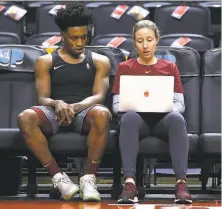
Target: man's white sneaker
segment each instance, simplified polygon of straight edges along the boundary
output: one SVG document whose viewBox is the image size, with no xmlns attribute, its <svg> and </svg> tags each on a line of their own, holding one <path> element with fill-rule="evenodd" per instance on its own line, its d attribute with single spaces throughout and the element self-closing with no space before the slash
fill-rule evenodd
<svg viewBox="0 0 222 209">
<path fill-rule="evenodd" d="M 99 192 L 97 190 L 96 184 L 96 180 L 95 175 L 87 174 L 80 178 L 80 198 L 84 200 L 85 201 L 101 201 L 101 198 Z"/>
<path fill-rule="evenodd" d="M 69 200 L 79 192 L 79 187 L 73 183 L 69 177 L 68 177 L 66 173 L 62 172 L 64 173 L 57 173 L 57 174 L 53 176 L 52 180 L 54 187 L 58 189 L 61 193 L 61 197 L 65 200 Z"/>
</svg>

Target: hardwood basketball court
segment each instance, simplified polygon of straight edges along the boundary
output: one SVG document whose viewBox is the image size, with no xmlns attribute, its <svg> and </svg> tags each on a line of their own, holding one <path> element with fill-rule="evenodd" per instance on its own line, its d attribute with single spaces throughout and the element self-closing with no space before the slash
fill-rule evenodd
<svg viewBox="0 0 222 209">
<path fill-rule="evenodd" d="M 202 201 L 198 202 L 195 202 L 191 205 L 180 205 L 172 204 L 172 201 L 145 201 L 141 203 L 134 205 L 119 205 L 114 201 L 103 201 L 100 203 L 87 203 L 78 201 L 74 201 L 66 202 L 62 201 L 38 200 L 4 200 L 0 201 L 0 209 L 221 209 L 222 207 L 221 201 L 212 201 L 206 202 Z"/>
</svg>

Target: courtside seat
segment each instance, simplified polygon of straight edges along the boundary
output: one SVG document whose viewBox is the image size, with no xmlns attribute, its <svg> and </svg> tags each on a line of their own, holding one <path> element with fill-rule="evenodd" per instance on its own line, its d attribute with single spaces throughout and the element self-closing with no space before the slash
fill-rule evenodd
<svg viewBox="0 0 222 209">
<path fill-rule="evenodd" d="M 7 151 L 4 153 L 16 155 L 19 153 L 25 155 L 26 149 L 20 136 L 19 130 L 17 124 L 17 115 L 23 110 L 36 103 L 34 83 L 34 77 L 33 68 L 36 58 L 46 53 L 42 49 L 34 47 L 29 46 L 17 45 L 0 45 L 0 52 L 3 56 L 0 57 L 0 98 L 1 96 L 0 104 L 1 108 L 0 109 L 1 118 L 0 119 L 0 152 Z"/>
<path fill-rule="evenodd" d="M 0 124 L 0 152 L 6 151 L 15 155 L 20 154 L 27 155 L 27 150 L 21 137 L 17 124 L 17 115 L 25 109 L 37 104 L 34 81 L 34 64 L 35 62 L 36 58 L 46 53 L 41 48 L 25 45 L 1 45 L 0 50 L 3 55 L 7 53 L 10 55 L 8 59 L 0 59 L 0 93 L 1 99 L 0 103 L 1 107 L 0 111 L 1 115 Z M 57 134 L 49 139 L 49 146 L 52 151 L 57 154 L 63 154 L 79 156 L 80 155 L 87 155 L 87 149 L 86 136 L 71 132 L 67 133 L 62 132 Z M 112 70 L 110 75 L 112 83 L 115 72 L 118 63 L 125 60 L 125 56 L 119 49 L 104 47 L 89 47 L 93 51 L 106 55 L 110 58 Z M 109 143 L 106 149 L 110 152 L 114 149 L 116 140 L 117 139 L 115 131 L 111 131 Z M 108 94 L 105 105 L 111 109 L 112 105 L 112 100 L 111 95 Z M 115 117 L 114 122 L 110 127 L 115 127 Z"/>
<path fill-rule="evenodd" d="M 2 54 L 9 54 L 4 59 L 0 59 L 0 107 L 0 113 L 2 117 L 0 119 L 0 152 L 15 155 L 28 155 L 29 153 L 23 142 L 22 138 L 17 125 L 17 115 L 23 110 L 33 105 L 37 104 L 34 81 L 34 63 L 37 58 L 46 52 L 40 48 L 27 45 L 2 45 L 0 48 Z M 199 117 L 199 55 L 194 49 L 186 48 L 181 49 L 169 47 L 158 47 L 157 53 L 164 58 L 169 59 L 176 62 L 180 71 L 185 92 L 185 102 L 187 107 L 185 115 L 190 143 L 190 148 L 189 150 L 190 156 L 197 156 L 198 143 L 199 125 L 198 121 Z M 87 150 L 86 136 L 70 132 L 60 132 L 49 139 L 49 149 L 55 154 L 60 154 L 70 156 L 86 156 Z M 120 49 L 105 47 L 89 46 L 88 48 L 98 53 L 108 56 L 111 62 L 110 87 L 105 104 L 112 111 L 112 100 L 111 89 L 117 66 L 121 62 L 125 60 L 125 56 Z M 150 157 L 152 156 L 169 155 L 167 143 L 155 137 L 148 137 L 141 140 L 140 153 Z M 115 115 L 111 124 L 111 128 L 108 145 L 105 153 L 116 153 L 116 147 L 119 134 L 115 131 L 116 127 Z M 32 179 L 29 183 L 33 183 L 35 172 L 29 172 Z M 119 174 L 114 167 L 114 179 Z M 116 160 L 114 164 L 120 163 L 120 160 L 116 154 Z"/>
<path fill-rule="evenodd" d="M 149 137 L 143 138 L 140 143 L 139 152 L 141 154 L 146 155 L 150 158 L 161 157 L 161 156 L 166 157 L 164 156 L 169 156 L 169 150 L 168 143 L 165 142 L 167 141 L 164 141 L 156 137 L 151 136 Z M 199 141 L 199 136 L 196 134 L 188 134 L 189 142 L 189 157 L 197 157 L 199 148 L 198 139 Z"/>
<path fill-rule="evenodd" d="M 63 154 L 67 155 L 80 157 L 81 156 L 87 156 L 87 138 L 85 135 L 81 135 L 77 133 L 70 132 L 68 132 L 63 133 L 59 133 L 54 136 L 50 138 L 49 143 L 50 150 L 54 153 L 59 154 Z M 107 147 L 105 153 L 112 153 L 115 148 L 117 140 L 117 135 L 115 130 L 111 130 L 110 133 Z"/>
<path fill-rule="evenodd" d="M 60 33 L 58 32 L 47 32 L 49 33 L 45 33 L 35 34 L 28 38 L 25 44 L 28 45 L 33 45 L 42 46 L 42 43 L 46 41 L 48 39 L 54 36 L 60 36 Z M 59 45 L 59 43 L 54 44 L 57 45 Z"/>
<path fill-rule="evenodd" d="M 27 154 L 27 150 L 21 138 L 20 132 L 18 128 L 1 128 L 0 131 L 0 150 L 1 154 L 3 152 L 8 154 L 9 155 L 25 155 Z"/>
<path fill-rule="evenodd" d="M 201 131 L 200 140 L 199 145 L 200 143 L 201 157 L 201 169 L 202 177 L 201 175 L 202 185 L 202 189 L 206 189 L 207 180 L 210 176 L 213 167 L 217 162 L 221 162 L 221 140 L 222 136 L 221 127 L 221 48 L 212 49 L 207 51 L 204 55 L 203 62 L 203 66 L 202 89 L 201 87 L 202 93 L 202 97 L 201 120 Z"/>
<path fill-rule="evenodd" d="M 35 89 L 34 64 L 36 59 L 40 56 L 46 54 L 44 50 L 40 48 L 28 45 L 0 45 L 0 54 L 3 54 L 0 58 L 0 107 L 1 105 L 0 112 L 1 116 L 0 121 L 0 155 L 23 156 L 28 156 L 28 166 L 29 172 L 28 177 L 27 194 L 35 194 L 37 190 L 35 171 L 36 167 L 35 161 L 25 145 L 17 125 L 17 118 L 18 114 L 29 107 L 37 104 Z M 71 132 L 63 132 L 64 130 L 54 136 L 49 138 L 49 147 L 54 155 L 62 155 L 79 157 L 87 155 L 87 136 Z M 125 61 L 125 57 L 121 50 L 116 48 L 90 46 L 89 48 L 92 50 L 109 57 L 111 63 L 110 84 L 110 88 L 104 104 L 111 110 L 112 104 L 112 99 L 111 90 L 112 84 L 117 67 L 120 62 Z M 110 127 L 111 131 L 110 132 L 108 145 L 105 153 L 111 153 L 115 150 L 116 142 L 118 138 L 115 130 L 115 118 L 114 116 Z"/>
<path fill-rule="evenodd" d="M 222 134 L 220 133 L 202 133 L 200 137 L 200 144 L 201 152 L 207 157 L 215 157 L 220 160 L 221 158 L 221 144 Z"/>
<path fill-rule="evenodd" d="M 158 46 L 156 52 L 156 56 L 176 63 L 180 72 L 182 82 L 184 90 L 184 96 L 186 108 L 184 115 L 184 117 L 187 123 L 187 127 L 189 142 L 189 156 L 197 157 L 199 147 L 198 142 L 200 129 L 199 120 L 199 112 L 200 102 L 199 98 L 200 90 L 200 56 L 197 51 L 191 48 L 187 47 L 182 48 L 178 48 L 167 46 Z M 152 157 L 165 156 L 169 156 L 169 152 L 167 140 L 162 140 L 156 137 L 150 136 L 142 139 L 140 144 L 139 153 Z M 129 59 L 137 56 L 137 51 L 133 50 L 129 55 Z"/>
<path fill-rule="evenodd" d="M 204 54 L 203 65 L 202 91 L 202 105 L 201 114 L 202 118 L 201 122 L 201 139 L 200 137 L 201 143 L 201 149 L 204 155 L 211 156 L 220 157 L 221 153 L 221 139 L 222 135 L 221 128 L 221 48 L 218 48 L 209 50 Z"/>
<path fill-rule="evenodd" d="M 67 132 L 63 133 L 59 133 L 49 139 L 49 145 L 50 149 L 53 153 L 58 155 L 60 154 L 74 156 L 86 156 L 87 154 L 87 137 L 83 135 L 81 135 L 77 133 L 70 132 L 66 133 Z M 20 132 L 18 128 L 3 128 L 1 129 L 0 130 L 0 151 L 7 154 L 8 155 L 27 155 L 28 151 L 21 137 L 21 136 Z M 111 130 L 110 132 L 109 139 L 106 151 L 106 153 L 112 153 L 115 148 L 115 146 L 117 139 L 117 135 L 115 130 Z"/>
<path fill-rule="evenodd" d="M 167 46 L 158 46 L 155 53 L 157 57 L 174 62 L 176 63 L 180 72 L 182 82 L 184 90 L 184 96 L 186 108 L 184 115 L 187 124 L 187 128 L 189 141 L 189 158 L 192 157 L 195 161 L 199 155 L 198 151 L 199 147 L 198 141 L 199 137 L 200 128 L 199 121 L 199 112 L 200 103 L 199 99 L 200 89 L 200 57 L 199 53 L 195 50 L 191 48 L 187 47 L 182 48 L 178 48 Z M 159 138 L 152 136 L 141 139 L 139 147 L 139 154 L 137 158 L 137 167 L 136 178 L 137 186 L 139 193 L 139 197 L 142 198 L 145 196 L 144 181 L 144 158 L 154 158 L 154 159 L 162 157 L 166 160 L 170 160 L 170 156 L 169 151 L 167 140 L 163 140 Z M 120 162 L 117 166 L 116 164 L 114 168 L 115 181 L 114 181 L 111 194 L 113 198 L 116 198 L 120 187 L 121 180 L 120 177 L 121 171 L 120 169 L 121 165 Z M 128 59 L 134 58 L 138 56 L 138 51 L 135 49 L 129 54 Z"/>
<path fill-rule="evenodd" d="M 59 154 L 63 154 L 75 156 L 86 156 L 87 154 L 87 136 L 76 133 L 70 132 L 69 133 L 65 132 L 60 132 L 54 136 L 49 139 L 49 144 L 50 150 L 54 153 Z M 105 102 L 105 106 L 107 106 L 112 113 L 112 99 L 111 90 L 114 78 L 116 72 L 117 66 L 120 62 L 125 61 L 125 57 L 121 50 L 119 49 L 109 47 L 93 46 L 87 46 L 87 48 L 91 50 L 100 54 L 105 55 L 110 59 L 111 66 L 110 79 L 110 88 L 107 95 Z M 112 119 L 110 128 L 110 132 L 108 144 L 106 149 L 106 153 L 111 153 L 115 150 L 117 139 L 118 141 L 118 136 L 115 129 L 116 129 L 116 120 L 115 115 Z"/>
</svg>

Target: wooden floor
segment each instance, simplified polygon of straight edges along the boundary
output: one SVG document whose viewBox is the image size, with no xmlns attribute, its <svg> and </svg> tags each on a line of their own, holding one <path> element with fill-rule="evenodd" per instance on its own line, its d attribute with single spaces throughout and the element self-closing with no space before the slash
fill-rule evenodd
<svg viewBox="0 0 222 209">
<path fill-rule="evenodd" d="M 0 209 L 221 209 L 222 205 L 220 201 L 204 202 L 195 202 L 191 205 L 176 205 L 169 201 L 164 202 L 164 201 L 157 202 L 157 201 L 151 202 L 153 201 L 146 201 L 140 204 L 134 205 L 117 205 L 116 202 L 112 201 L 106 201 L 99 203 L 87 203 L 79 202 L 71 201 L 73 202 L 53 201 L 49 201 L 23 200 L 9 200 L 5 201 L 0 201 Z"/>
</svg>

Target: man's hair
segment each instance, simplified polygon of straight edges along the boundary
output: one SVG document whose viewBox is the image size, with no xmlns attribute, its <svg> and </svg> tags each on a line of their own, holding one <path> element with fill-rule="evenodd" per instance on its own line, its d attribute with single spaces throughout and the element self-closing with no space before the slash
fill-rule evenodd
<svg viewBox="0 0 222 209">
<path fill-rule="evenodd" d="M 57 11 L 57 15 L 55 17 L 55 22 L 60 29 L 61 31 L 65 31 L 70 27 L 87 26 L 92 23 L 93 14 L 91 10 L 85 7 L 82 3 L 74 1 L 72 1 L 67 4 L 65 8 L 62 8 Z"/>
</svg>

